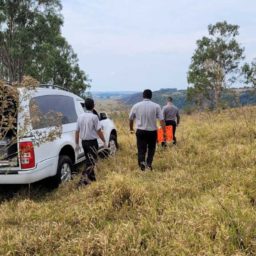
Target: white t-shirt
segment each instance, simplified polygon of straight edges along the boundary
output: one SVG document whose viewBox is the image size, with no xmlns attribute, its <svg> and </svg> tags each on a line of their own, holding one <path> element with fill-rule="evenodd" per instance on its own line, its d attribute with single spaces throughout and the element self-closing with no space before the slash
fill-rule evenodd
<svg viewBox="0 0 256 256">
<path fill-rule="evenodd" d="M 130 112 L 129 119 L 132 120 L 136 119 L 136 128 L 142 130 L 150 131 L 154 131 L 157 130 L 157 125 L 156 123 L 157 119 L 162 120 L 163 120 L 163 117 L 160 106 L 157 104 L 148 99 L 144 99 L 144 100 L 138 103 L 133 106 Z"/>
<path fill-rule="evenodd" d="M 79 116 L 77 122 L 77 126 L 76 130 L 80 132 L 80 136 L 81 140 L 93 140 L 98 138 L 97 131 L 101 130 L 101 126 L 97 115 L 94 114 L 90 111 L 86 111 L 86 112 Z"/>
</svg>

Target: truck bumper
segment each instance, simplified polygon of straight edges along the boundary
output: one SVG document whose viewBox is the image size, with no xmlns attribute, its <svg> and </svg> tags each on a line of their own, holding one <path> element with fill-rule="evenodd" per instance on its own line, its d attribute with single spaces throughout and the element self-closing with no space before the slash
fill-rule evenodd
<svg viewBox="0 0 256 256">
<path fill-rule="evenodd" d="M 36 168 L 32 170 L 16 170 L 16 172 L 13 170 L 9 172 L 7 172 L 9 171 L 4 169 L 0 169 L 0 184 L 28 184 L 36 182 L 51 176 L 53 176 L 56 174 L 57 168 L 58 159 L 56 158 L 52 158 L 39 163 L 38 163 Z"/>
</svg>

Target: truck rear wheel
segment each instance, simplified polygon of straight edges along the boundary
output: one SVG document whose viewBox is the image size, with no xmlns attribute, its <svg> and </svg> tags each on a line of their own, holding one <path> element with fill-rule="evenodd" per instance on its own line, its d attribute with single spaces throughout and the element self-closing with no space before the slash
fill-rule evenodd
<svg viewBox="0 0 256 256">
<path fill-rule="evenodd" d="M 50 178 L 50 185 L 54 187 L 58 187 L 59 185 L 59 184 L 67 182 L 71 180 L 72 176 L 73 168 L 73 164 L 69 156 L 65 155 L 60 155 L 59 158 L 58 164 L 57 171 L 56 175 Z"/>
</svg>

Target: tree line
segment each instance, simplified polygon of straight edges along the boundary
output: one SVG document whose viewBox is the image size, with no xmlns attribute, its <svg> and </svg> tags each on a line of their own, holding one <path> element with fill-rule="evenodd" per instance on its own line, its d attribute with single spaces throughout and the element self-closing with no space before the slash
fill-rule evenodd
<svg viewBox="0 0 256 256">
<path fill-rule="evenodd" d="M 61 14 L 61 0 L 0 0 L 0 80 L 4 80 L 10 83 L 16 82 L 20 82 L 25 75 L 33 77 L 42 83 L 47 83 L 56 84 L 68 89 L 79 95 L 83 95 L 86 89 L 90 86 L 88 77 L 83 70 L 79 67 L 78 58 L 72 47 L 61 33 L 61 28 L 63 25 L 63 18 Z M 238 43 L 237 38 L 239 34 L 239 25 L 228 24 L 226 21 L 207 26 L 209 35 L 197 40 L 197 47 L 192 57 L 187 76 L 189 86 L 188 88 L 187 99 L 200 107 L 218 108 L 221 104 L 221 97 L 224 90 L 233 84 L 237 84 L 243 77 L 243 82 L 255 88 L 256 88 L 256 59 L 249 63 L 240 64 L 244 59 L 244 48 Z"/>
<path fill-rule="evenodd" d="M 189 85 L 187 95 L 188 100 L 201 107 L 214 109 L 221 107 L 221 98 L 224 91 L 232 85 L 242 82 L 256 88 L 256 59 L 251 62 L 253 63 L 248 63 L 240 64 L 245 59 L 244 52 L 244 48 L 238 43 L 237 38 L 239 34 L 239 25 L 228 24 L 225 20 L 224 22 L 217 22 L 216 24 L 207 26 L 209 35 L 204 37 L 197 41 L 197 47 L 192 57 L 188 72 L 188 77 L 187 77 Z"/>
</svg>

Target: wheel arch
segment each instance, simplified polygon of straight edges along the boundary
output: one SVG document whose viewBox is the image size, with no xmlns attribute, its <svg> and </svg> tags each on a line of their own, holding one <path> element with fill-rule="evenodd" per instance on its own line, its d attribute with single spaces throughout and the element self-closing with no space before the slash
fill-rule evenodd
<svg viewBox="0 0 256 256">
<path fill-rule="evenodd" d="M 117 133 L 116 129 L 112 129 L 110 135 L 114 135 L 117 139 Z"/>
<path fill-rule="evenodd" d="M 73 164 L 75 164 L 75 152 L 72 146 L 70 145 L 66 145 L 63 147 L 62 148 L 59 153 L 59 157 L 60 155 L 64 155 L 69 156 Z"/>
</svg>

